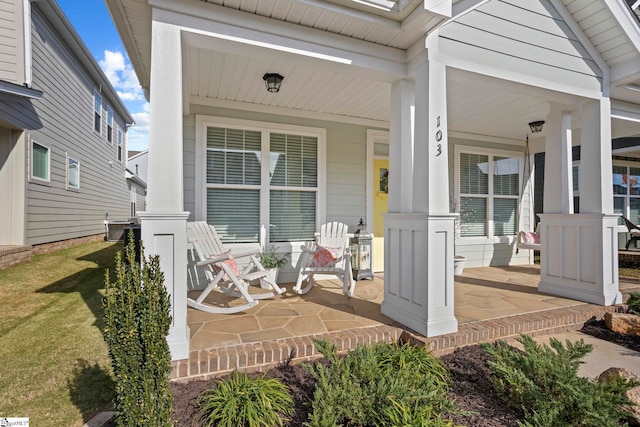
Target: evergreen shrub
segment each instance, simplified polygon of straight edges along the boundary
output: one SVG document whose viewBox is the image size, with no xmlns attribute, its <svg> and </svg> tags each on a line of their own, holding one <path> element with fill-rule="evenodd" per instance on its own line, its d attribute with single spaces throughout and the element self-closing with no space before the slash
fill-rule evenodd
<svg viewBox="0 0 640 427">
<path fill-rule="evenodd" d="M 171 426 L 172 398 L 169 388 L 170 363 L 171 359 L 168 344 L 166 340 L 171 322 L 170 307 L 170 298 L 164 286 L 164 278 L 159 266 L 159 256 L 154 256 L 147 260 L 144 255 L 144 249 L 140 246 L 140 263 L 136 262 L 136 252 L 132 230 L 125 248 L 125 261 L 120 253 L 116 254 L 115 281 L 110 280 L 109 270 L 105 276 L 106 293 L 103 302 L 105 323 L 104 336 L 109 350 L 115 381 L 115 420 L 118 427 L 144 426 L 153 427 Z"/>
</svg>

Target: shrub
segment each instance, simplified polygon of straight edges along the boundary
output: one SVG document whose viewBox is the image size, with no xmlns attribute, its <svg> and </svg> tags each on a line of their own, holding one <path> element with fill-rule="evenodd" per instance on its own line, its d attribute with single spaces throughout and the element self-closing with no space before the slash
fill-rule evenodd
<svg viewBox="0 0 640 427">
<path fill-rule="evenodd" d="M 121 252 L 116 255 L 116 280 L 111 282 L 108 270 L 105 276 L 106 293 L 103 302 L 105 322 L 104 337 L 108 347 L 115 379 L 116 397 L 114 402 L 116 425 L 120 427 L 129 426 L 148 426 L 152 427 L 171 426 L 172 397 L 169 390 L 170 356 L 169 348 L 166 340 L 171 322 L 170 309 L 170 298 L 163 284 L 164 279 L 159 267 L 159 258 L 156 256 L 146 261 L 142 247 L 140 256 L 141 264 L 137 263 L 133 235 L 130 231 L 129 242 L 125 249 L 126 262 L 123 261 Z"/>
<path fill-rule="evenodd" d="M 565 347 L 559 340 L 552 338 L 549 346 L 537 344 L 530 336 L 522 335 L 518 340 L 524 345 L 524 353 L 503 342 L 481 345 L 494 358 L 488 363 L 495 374 L 492 381 L 498 393 L 502 395 L 508 404 L 523 411 L 525 418 L 524 426 L 575 426 L 588 427 L 619 426 L 619 421 L 625 419 L 625 413 L 620 409 L 620 405 L 630 404 L 624 393 L 637 384 L 616 378 L 601 383 L 577 375 L 582 359 L 592 350 L 592 346 L 582 340 L 572 343 L 567 339 Z"/>
<path fill-rule="evenodd" d="M 631 291 L 627 303 L 630 312 L 637 315 L 640 315 L 640 292 L 635 291 Z"/>
<path fill-rule="evenodd" d="M 342 425 L 365 426 L 388 426 L 393 425 L 392 417 L 399 422 L 406 417 L 416 417 L 428 414 L 430 420 L 436 420 L 443 414 L 455 412 L 455 406 L 447 398 L 447 392 L 450 384 L 448 372 L 443 364 L 423 348 L 417 348 L 406 344 L 401 346 L 383 343 L 371 346 L 360 346 L 343 357 L 338 357 L 336 347 L 325 341 L 315 341 L 316 348 L 328 359 L 328 367 L 323 364 L 305 365 L 316 380 L 316 388 L 307 426 L 320 427 Z"/>
<path fill-rule="evenodd" d="M 264 375 L 250 379 L 245 372 L 241 374 L 236 370 L 227 380 L 218 380 L 216 387 L 203 391 L 198 400 L 198 404 L 205 418 L 206 426 L 235 427 L 262 427 L 283 426 L 283 421 L 282 415 L 289 415 L 293 410 L 293 400 L 287 387 L 276 378 L 266 379 Z"/>
</svg>

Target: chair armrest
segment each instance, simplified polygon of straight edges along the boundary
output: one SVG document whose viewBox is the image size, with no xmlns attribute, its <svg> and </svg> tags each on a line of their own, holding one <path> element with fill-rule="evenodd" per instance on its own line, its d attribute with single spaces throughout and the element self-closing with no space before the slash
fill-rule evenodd
<svg viewBox="0 0 640 427">
<path fill-rule="evenodd" d="M 256 255 L 261 253 L 261 249 L 259 248 L 253 248 L 255 249 L 243 250 L 245 251 L 233 252 L 232 250 L 231 256 L 236 259 L 246 257 L 253 255 Z"/>
<path fill-rule="evenodd" d="M 208 258 L 197 263 L 195 264 L 198 266 L 204 266 L 206 265 L 218 263 L 227 260 L 231 258 L 231 254 L 223 254 L 217 256 Z"/>
</svg>

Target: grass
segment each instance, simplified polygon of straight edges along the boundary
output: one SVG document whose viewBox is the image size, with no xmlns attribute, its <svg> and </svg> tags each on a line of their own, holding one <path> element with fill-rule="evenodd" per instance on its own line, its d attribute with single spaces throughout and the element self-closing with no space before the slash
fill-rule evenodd
<svg viewBox="0 0 640 427">
<path fill-rule="evenodd" d="M 2 366 L 0 375 L 0 417 L 29 417 L 32 426 L 81 426 L 95 414 L 109 405 L 114 395 L 108 351 L 102 336 L 102 315 L 101 302 L 104 290 L 104 269 L 112 266 L 116 252 L 123 247 L 119 244 L 99 242 L 79 246 L 54 253 L 34 257 L 31 261 L 0 271 L 0 359 Z"/>
</svg>

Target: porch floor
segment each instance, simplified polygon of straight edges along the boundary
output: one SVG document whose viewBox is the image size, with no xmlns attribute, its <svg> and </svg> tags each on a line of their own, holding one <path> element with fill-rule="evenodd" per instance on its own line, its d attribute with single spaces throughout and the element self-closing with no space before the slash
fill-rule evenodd
<svg viewBox="0 0 640 427">
<path fill-rule="evenodd" d="M 459 333 L 426 339 L 379 313 L 383 297 L 383 274 L 376 274 L 376 279 L 358 281 L 353 298 L 344 297 L 339 280 L 320 281 L 307 295 L 298 295 L 290 291 L 292 285 L 285 285 L 287 292 L 272 299 L 263 300 L 255 307 L 245 312 L 229 315 L 212 314 L 189 308 L 188 319 L 191 335 L 190 359 L 174 362 L 173 379 L 205 378 L 224 373 L 236 367 L 249 370 L 262 370 L 281 362 L 290 357 L 296 361 L 307 360 L 317 356 L 311 338 L 329 339 L 337 343 L 339 350 L 346 350 L 358 344 L 396 340 L 400 338 L 426 343 L 438 354 L 449 352 L 458 346 L 499 338 L 510 339 L 521 333 L 540 334 L 579 329 L 583 322 L 595 315 L 600 317 L 607 311 L 614 311 L 615 307 L 602 307 L 538 292 L 539 266 L 527 266 L 466 268 L 462 276 L 455 276 L 455 315 L 459 323 Z M 623 293 L 640 287 L 640 282 L 620 280 L 620 288 Z"/>
</svg>

